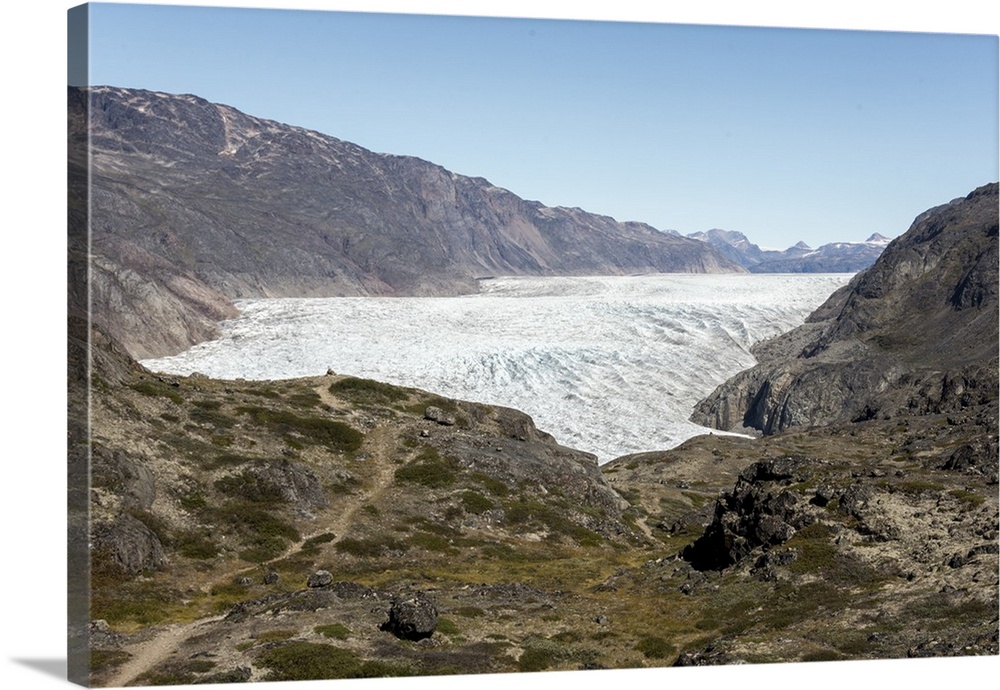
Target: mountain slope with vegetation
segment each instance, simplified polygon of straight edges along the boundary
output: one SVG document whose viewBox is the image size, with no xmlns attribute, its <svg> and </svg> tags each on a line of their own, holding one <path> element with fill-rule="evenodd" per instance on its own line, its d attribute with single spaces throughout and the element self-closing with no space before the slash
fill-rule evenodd
<svg viewBox="0 0 1000 690">
<path fill-rule="evenodd" d="M 606 668 L 997 653 L 997 465 L 983 441 L 996 433 L 984 409 L 968 409 L 966 420 L 939 413 L 905 420 L 876 420 L 777 434 L 760 440 L 702 435 L 671 451 L 624 457 L 598 468 L 592 456 L 559 446 L 520 413 L 335 374 L 299 380 L 255 382 L 165 377 L 138 367 L 111 340 L 97 333 L 93 383 L 91 681 L 100 686 Z M 426 632 L 409 636 L 390 624 L 401 601 L 425 606 Z"/>
<path fill-rule="evenodd" d="M 722 429 L 751 429 L 766 434 L 797 426 L 912 415 L 928 411 L 945 412 L 995 400 L 997 387 L 998 317 L 998 260 L 997 183 L 977 189 L 965 197 L 918 215 L 909 231 L 893 242 L 874 265 L 828 299 L 801 327 L 752 348 L 760 364 L 725 383 L 697 407 L 691 421 Z"/>
</svg>

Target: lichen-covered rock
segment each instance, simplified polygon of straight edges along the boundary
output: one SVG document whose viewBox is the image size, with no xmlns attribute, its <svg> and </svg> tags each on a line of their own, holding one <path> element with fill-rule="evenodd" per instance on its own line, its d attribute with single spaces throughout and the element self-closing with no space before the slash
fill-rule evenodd
<svg viewBox="0 0 1000 690">
<path fill-rule="evenodd" d="M 390 632 L 398 638 L 413 641 L 429 638 L 436 629 L 438 612 L 434 603 L 423 592 L 415 592 L 402 595 L 393 600 L 388 613 L 388 619 L 382 626 L 383 630 Z"/>
<path fill-rule="evenodd" d="M 91 467 L 93 486 L 103 487 L 120 496 L 125 506 L 142 510 L 149 510 L 156 497 L 156 482 L 152 471 L 142 463 L 141 459 L 131 457 L 121 450 L 112 450 L 99 443 L 93 443 L 91 453 Z"/>
<path fill-rule="evenodd" d="M 456 423 L 456 417 L 435 406 L 428 406 L 425 410 L 424 415 L 425 419 L 436 422 L 441 425 L 446 426 L 454 426 Z"/>
<path fill-rule="evenodd" d="M 307 582 L 307 586 L 311 588 L 317 588 L 327 586 L 333 582 L 333 576 L 329 571 L 323 570 L 318 570 L 309 576 Z"/>
<path fill-rule="evenodd" d="M 324 508 L 329 502 L 321 483 L 313 470 L 304 464 L 283 459 L 254 468 L 248 471 L 258 482 L 269 490 L 281 496 L 284 501 L 305 508 Z"/>
<path fill-rule="evenodd" d="M 113 521 L 94 524 L 91 543 L 95 552 L 107 554 L 111 561 L 130 575 L 136 575 L 145 571 L 162 568 L 167 562 L 162 543 L 155 533 L 140 520 L 127 513 L 123 513 Z"/>
</svg>

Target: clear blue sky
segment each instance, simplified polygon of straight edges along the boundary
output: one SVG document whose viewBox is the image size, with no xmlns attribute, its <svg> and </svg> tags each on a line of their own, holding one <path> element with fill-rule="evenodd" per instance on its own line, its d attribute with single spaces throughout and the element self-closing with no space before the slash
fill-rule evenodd
<svg viewBox="0 0 1000 690">
<path fill-rule="evenodd" d="M 783 248 L 801 239 L 814 246 L 837 240 L 862 240 L 874 231 L 893 236 L 905 230 L 917 214 L 998 178 L 997 36 L 472 17 L 142 5 L 92 4 L 90 83 L 194 94 L 263 117 L 317 130 L 380 152 L 419 156 L 461 174 L 480 176 L 523 197 L 552 205 L 571 206 L 686 233 L 718 227 L 743 232 L 760 245 Z"/>
</svg>

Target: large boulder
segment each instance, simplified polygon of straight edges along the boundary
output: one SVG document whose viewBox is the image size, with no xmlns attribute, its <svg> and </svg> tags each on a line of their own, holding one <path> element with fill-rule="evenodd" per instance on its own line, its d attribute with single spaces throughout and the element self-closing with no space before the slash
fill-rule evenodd
<svg viewBox="0 0 1000 690">
<path fill-rule="evenodd" d="M 759 548 L 768 549 L 782 544 L 791 538 L 797 530 L 813 520 L 808 512 L 803 511 L 798 496 L 785 488 L 790 483 L 808 477 L 808 461 L 792 458 L 781 458 L 753 464 L 743 471 L 732 491 L 723 493 L 717 501 L 712 522 L 700 538 L 684 550 L 683 557 L 699 570 L 717 570 L 738 563 Z"/>
<path fill-rule="evenodd" d="M 324 570 L 318 570 L 309 576 L 307 582 L 307 586 L 311 588 L 317 588 L 327 586 L 333 582 L 332 574 L 328 571 Z"/>
<path fill-rule="evenodd" d="M 112 521 L 97 523 L 92 527 L 92 547 L 95 552 L 109 557 L 112 562 L 130 575 L 136 575 L 149 570 L 161 569 L 167 562 L 161 541 L 151 529 L 131 514 L 123 513 Z"/>
<path fill-rule="evenodd" d="M 391 633 L 401 639 L 417 641 L 430 637 L 436 629 L 438 612 L 433 602 L 423 592 L 412 592 L 397 597 L 392 601 L 388 614 L 388 621 L 382 625 L 382 629 Z"/>
</svg>

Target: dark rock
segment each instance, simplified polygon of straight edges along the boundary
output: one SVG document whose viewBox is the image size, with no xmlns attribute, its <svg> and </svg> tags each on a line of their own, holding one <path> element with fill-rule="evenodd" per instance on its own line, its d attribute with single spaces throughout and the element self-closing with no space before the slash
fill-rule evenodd
<svg viewBox="0 0 1000 690">
<path fill-rule="evenodd" d="M 247 469 L 244 476 L 256 483 L 256 490 L 263 496 L 278 496 L 283 501 L 304 509 L 326 507 L 329 502 L 321 482 L 312 469 L 304 464 L 283 459 Z"/>
<path fill-rule="evenodd" d="M 883 516 L 875 514 L 876 515 L 865 515 L 858 526 L 857 531 L 861 534 L 871 537 L 874 541 L 881 542 L 886 542 L 900 539 L 901 533 L 900 528 Z"/>
<path fill-rule="evenodd" d="M 316 588 L 312 588 L 295 592 L 288 596 L 278 604 L 282 610 L 297 611 L 315 611 L 337 606 L 346 601 L 353 601 L 371 599 L 377 600 L 387 596 L 371 588 L 354 582 L 336 582 L 331 584 Z"/>
<path fill-rule="evenodd" d="M 126 513 L 119 515 L 114 521 L 94 523 L 92 539 L 94 551 L 107 553 L 114 563 L 130 575 L 136 575 L 144 571 L 160 569 L 165 566 L 167 562 L 162 543 L 155 533 L 137 518 Z"/>
<path fill-rule="evenodd" d="M 853 484 L 841 494 L 838 508 L 843 512 L 852 516 L 860 520 L 865 517 L 865 511 L 872 496 L 873 492 L 869 486 L 862 484 Z"/>
<path fill-rule="evenodd" d="M 779 579 L 778 569 L 789 565 L 797 559 L 798 554 L 795 550 L 789 549 L 773 549 L 764 552 L 756 561 L 750 570 L 750 574 L 755 576 L 764 581 L 773 581 Z"/>
<path fill-rule="evenodd" d="M 980 474 L 986 469 L 996 465 L 997 451 L 994 440 L 993 445 L 988 441 L 980 441 L 974 444 L 964 444 L 949 454 L 946 460 L 940 467 L 944 470 L 962 472 L 973 474 Z"/>
<path fill-rule="evenodd" d="M 777 517 L 770 515 L 763 515 L 756 522 L 754 535 L 757 541 L 761 544 L 780 544 L 791 538 L 795 534 L 795 529 Z"/>
<path fill-rule="evenodd" d="M 307 586 L 311 588 L 325 587 L 333 582 L 332 574 L 328 571 L 324 570 L 318 570 L 309 576 L 307 582 Z"/>
<path fill-rule="evenodd" d="M 275 584 L 280 581 L 280 574 L 274 571 L 270 571 L 263 578 L 263 583 L 267 585 Z"/>
<path fill-rule="evenodd" d="M 819 487 L 818 487 L 814 496 L 810 502 L 819 507 L 826 507 L 837 495 L 836 489 L 828 485 L 824 485 Z"/>
<path fill-rule="evenodd" d="M 754 463 L 741 472 L 740 479 L 749 483 L 755 482 L 791 480 L 800 481 L 806 480 L 809 476 L 808 467 L 809 462 L 802 458 L 788 456 Z"/>
<path fill-rule="evenodd" d="M 436 628 L 438 612 L 433 602 L 423 592 L 416 592 L 402 595 L 394 599 L 388 612 L 388 620 L 381 626 L 382 630 L 390 632 L 398 638 L 413 641 L 417 641 L 428 638 L 432 635 Z"/>
<path fill-rule="evenodd" d="M 434 421 L 441 425 L 448 426 L 454 426 L 456 422 L 455 416 L 447 413 L 435 406 L 430 406 L 425 409 L 424 417 L 429 420 Z"/>
<path fill-rule="evenodd" d="M 683 557 L 699 570 L 718 570 L 739 562 L 759 547 L 780 545 L 792 537 L 797 529 L 794 525 L 803 526 L 811 521 L 812 517 L 798 511 L 798 499 L 793 493 L 773 485 L 792 476 L 788 465 L 767 463 L 753 464 L 741 474 L 733 490 L 722 494 L 716 503 L 713 520 L 700 538 L 683 550 Z"/>
<path fill-rule="evenodd" d="M 280 608 L 282 603 L 288 600 L 290 595 L 282 593 L 283 594 L 271 594 L 264 597 L 242 601 L 234 605 L 227 613 L 225 617 L 226 621 L 238 623 L 260 615 L 275 608 Z"/>
<path fill-rule="evenodd" d="M 92 444 L 91 461 L 92 482 L 94 486 L 106 488 L 122 498 L 126 507 L 139 509 L 145 511 L 149 510 L 156 497 L 156 484 L 154 475 L 141 459 L 131 457 L 121 450 L 112 450 L 99 443 Z"/>
</svg>

